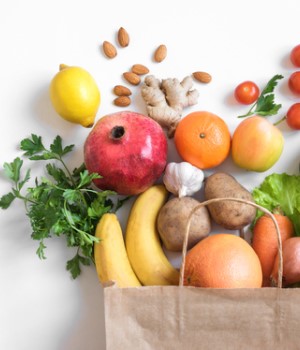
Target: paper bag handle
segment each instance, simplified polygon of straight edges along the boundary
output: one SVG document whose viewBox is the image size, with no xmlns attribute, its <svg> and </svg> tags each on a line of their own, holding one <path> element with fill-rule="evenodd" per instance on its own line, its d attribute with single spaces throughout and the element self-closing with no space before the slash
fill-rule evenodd
<svg viewBox="0 0 300 350">
<path fill-rule="evenodd" d="M 185 259 L 186 258 L 188 241 L 189 233 L 192 217 L 195 213 L 198 210 L 204 206 L 214 203 L 222 201 L 233 201 L 248 204 L 258 209 L 266 214 L 271 218 L 274 223 L 277 235 L 278 247 L 279 260 L 278 277 L 278 288 L 282 288 L 283 263 L 282 248 L 282 243 L 279 226 L 274 216 L 270 211 L 263 207 L 253 202 L 242 199 L 229 197 L 227 198 L 216 198 L 205 201 L 194 207 L 189 215 L 187 223 L 185 230 L 184 240 L 182 252 L 182 262 L 180 270 L 180 274 L 179 285 L 183 286 L 184 281 Z"/>
</svg>

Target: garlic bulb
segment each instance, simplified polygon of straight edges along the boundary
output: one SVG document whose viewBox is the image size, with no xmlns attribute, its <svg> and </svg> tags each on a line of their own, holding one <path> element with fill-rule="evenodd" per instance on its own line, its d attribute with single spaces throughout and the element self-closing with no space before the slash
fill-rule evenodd
<svg viewBox="0 0 300 350">
<path fill-rule="evenodd" d="M 179 163 L 172 162 L 167 164 L 163 178 L 163 181 L 168 191 L 179 197 L 190 196 L 199 191 L 202 185 L 204 178 L 204 174 L 202 170 L 194 166 L 187 162 L 183 162 Z"/>
</svg>

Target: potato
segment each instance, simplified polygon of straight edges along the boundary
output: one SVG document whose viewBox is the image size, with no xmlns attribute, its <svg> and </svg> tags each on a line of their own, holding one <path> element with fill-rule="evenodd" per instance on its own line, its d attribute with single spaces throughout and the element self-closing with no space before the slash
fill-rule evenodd
<svg viewBox="0 0 300 350">
<path fill-rule="evenodd" d="M 222 201 L 217 203 L 209 204 L 208 207 L 211 217 L 216 223 L 226 229 L 233 230 L 239 230 L 252 222 L 256 214 L 256 208 L 252 206 L 238 202 L 230 201 Z M 207 200 L 215 198 L 225 198 L 232 197 L 254 202 L 251 193 L 239 183 L 237 181 L 234 177 L 226 173 L 214 173 L 205 180 L 204 191 L 205 199 Z"/>
<path fill-rule="evenodd" d="M 201 203 L 197 200 L 189 196 L 180 198 L 176 197 L 169 200 L 161 209 L 158 216 L 157 223 L 158 232 L 165 247 L 171 251 L 182 251 L 186 227 L 189 215 L 193 208 Z M 196 211 L 191 220 L 188 242 L 188 250 L 210 233 L 211 229 L 210 217 L 206 207 L 203 207 Z"/>
</svg>

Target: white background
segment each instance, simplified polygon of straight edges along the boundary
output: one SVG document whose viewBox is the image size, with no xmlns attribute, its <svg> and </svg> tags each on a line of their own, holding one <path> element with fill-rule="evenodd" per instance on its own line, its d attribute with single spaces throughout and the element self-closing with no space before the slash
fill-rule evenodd
<svg viewBox="0 0 300 350">
<path fill-rule="evenodd" d="M 236 116 L 247 111 L 248 107 L 237 105 L 232 96 L 235 86 L 245 80 L 254 80 L 261 88 L 274 74 L 283 74 L 284 78 L 276 90 L 276 98 L 283 106 L 279 114 L 270 120 L 279 120 L 291 104 L 300 100 L 290 93 L 287 86 L 288 76 L 295 70 L 288 58 L 290 50 L 300 42 L 299 18 L 300 8 L 299 0 L 205 1 L 196 0 L 172 1 L 133 1 L 53 0 L 49 1 L 27 0 L 1 1 L 0 10 L 0 102 L 1 110 L 0 165 L 0 196 L 10 190 L 10 184 L 4 179 L 2 166 L 5 161 L 11 161 L 22 154 L 18 148 L 20 140 L 34 133 L 42 136 L 47 145 L 58 134 L 62 136 L 65 144 L 76 143 L 75 153 L 67 160 L 72 167 L 82 162 L 82 147 L 89 130 L 66 122 L 56 115 L 49 100 L 48 86 L 60 63 L 83 66 L 95 77 L 101 91 L 102 101 L 97 117 L 120 110 L 111 103 L 114 97 L 111 91 L 114 85 L 124 83 L 120 75 L 136 63 L 146 64 L 158 78 L 176 77 L 181 79 L 194 71 L 201 70 L 209 72 L 213 78 L 209 85 L 194 84 L 200 93 L 199 103 L 185 112 L 196 110 L 208 110 L 225 119 L 232 133 L 239 121 Z M 65 263 L 73 254 L 62 239 L 52 239 L 47 242 L 46 261 L 40 261 L 35 254 L 37 243 L 30 238 L 31 231 L 22 203 L 15 202 L 7 211 L 0 211 L 0 349 L 7 350 L 94 350 L 105 349 L 103 291 L 93 267 L 85 268 L 81 277 L 73 282 L 65 268 Z M 281 158 L 273 168 L 262 174 L 246 172 L 233 165 L 230 158 L 216 170 L 228 170 L 250 190 L 272 172 L 298 173 L 299 159 L 300 132 L 292 131 L 283 123 L 279 127 L 285 136 L 285 147 Z M 129 47 L 120 49 L 117 44 L 118 55 L 113 61 L 105 58 L 100 47 L 104 39 L 116 43 L 116 32 L 120 26 L 126 28 L 132 38 Z M 155 47 L 164 43 L 168 48 L 167 60 L 159 64 L 153 62 L 152 57 Z M 139 88 L 134 88 L 132 110 L 143 113 L 145 108 L 139 93 Z M 120 211 L 120 217 L 125 223 L 128 207 Z M 171 143 L 169 159 L 178 159 Z M 33 165 L 33 172 L 37 174 L 41 172 L 41 165 Z"/>
</svg>

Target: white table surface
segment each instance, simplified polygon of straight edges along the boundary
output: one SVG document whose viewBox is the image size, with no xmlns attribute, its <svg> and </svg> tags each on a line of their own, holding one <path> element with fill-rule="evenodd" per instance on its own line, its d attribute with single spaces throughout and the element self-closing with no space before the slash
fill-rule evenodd
<svg viewBox="0 0 300 350">
<path fill-rule="evenodd" d="M 120 75 L 135 63 L 145 63 L 158 78 L 178 77 L 182 78 L 199 69 L 211 73 L 213 80 L 209 85 L 194 84 L 200 93 L 199 104 L 185 111 L 208 110 L 225 119 L 232 132 L 240 120 L 235 117 L 249 109 L 234 102 L 232 94 L 236 85 L 245 80 L 254 80 L 261 88 L 274 74 L 283 74 L 285 78 L 279 84 L 275 94 L 284 107 L 272 120 L 276 120 L 283 116 L 289 106 L 300 99 L 292 96 L 287 87 L 288 76 L 296 70 L 289 61 L 288 56 L 293 46 L 300 43 L 299 26 L 300 0 L 204 1 L 135 1 L 55 0 L 48 1 L 26 0 L 1 1 L 0 10 L 0 102 L 1 110 L 0 165 L 0 194 L 8 193 L 10 186 L 4 179 L 2 167 L 3 163 L 21 155 L 18 147 L 20 140 L 34 133 L 42 136 L 47 145 L 59 133 L 66 144 L 75 143 L 76 147 L 74 154 L 69 159 L 69 164 L 78 165 L 82 162 L 82 146 L 89 130 L 69 123 L 57 116 L 51 105 L 48 94 L 48 86 L 60 63 L 83 66 L 95 77 L 101 91 L 102 101 L 97 118 L 120 109 L 112 104 L 113 96 L 111 91 L 113 86 L 124 82 Z M 73 282 L 65 268 L 65 262 L 75 253 L 65 246 L 64 240 L 58 238 L 47 241 L 46 260 L 40 262 L 35 253 L 38 244 L 30 238 L 31 230 L 22 203 L 14 203 L 10 209 L 0 212 L 0 350 L 94 350 L 105 349 L 103 291 L 93 267 L 84 268 L 81 277 Z M 229 171 L 250 190 L 261 182 L 268 173 L 277 172 L 297 173 L 299 166 L 300 132 L 292 131 L 284 123 L 279 126 L 285 136 L 285 146 L 282 156 L 276 165 L 265 173 L 258 174 L 244 171 L 233 165 L 230 158 L 216 170 Z M 104 39 L 116 43 L 116 33 L 120 26 L 126 28 L 132 38 L 129 47 L 118 50 L 118 56 L 112 61 L 104 57 L 100 47 Z M 160 64 L 154 63 L 152 57 L 154 49 L 162 43 L 168 47 L 168 58 Z M 143 113 L 145 109 L 138 88 L 134 88 L 133 103 L 129 109 Z M 170 143 L 169 160 L 179 160 Z M 129 207 L 120 211 L 120 219 L 125 223 Z M 39 172 L 39 167 L 34 167 L 34 171 Z"/>
</svg>

